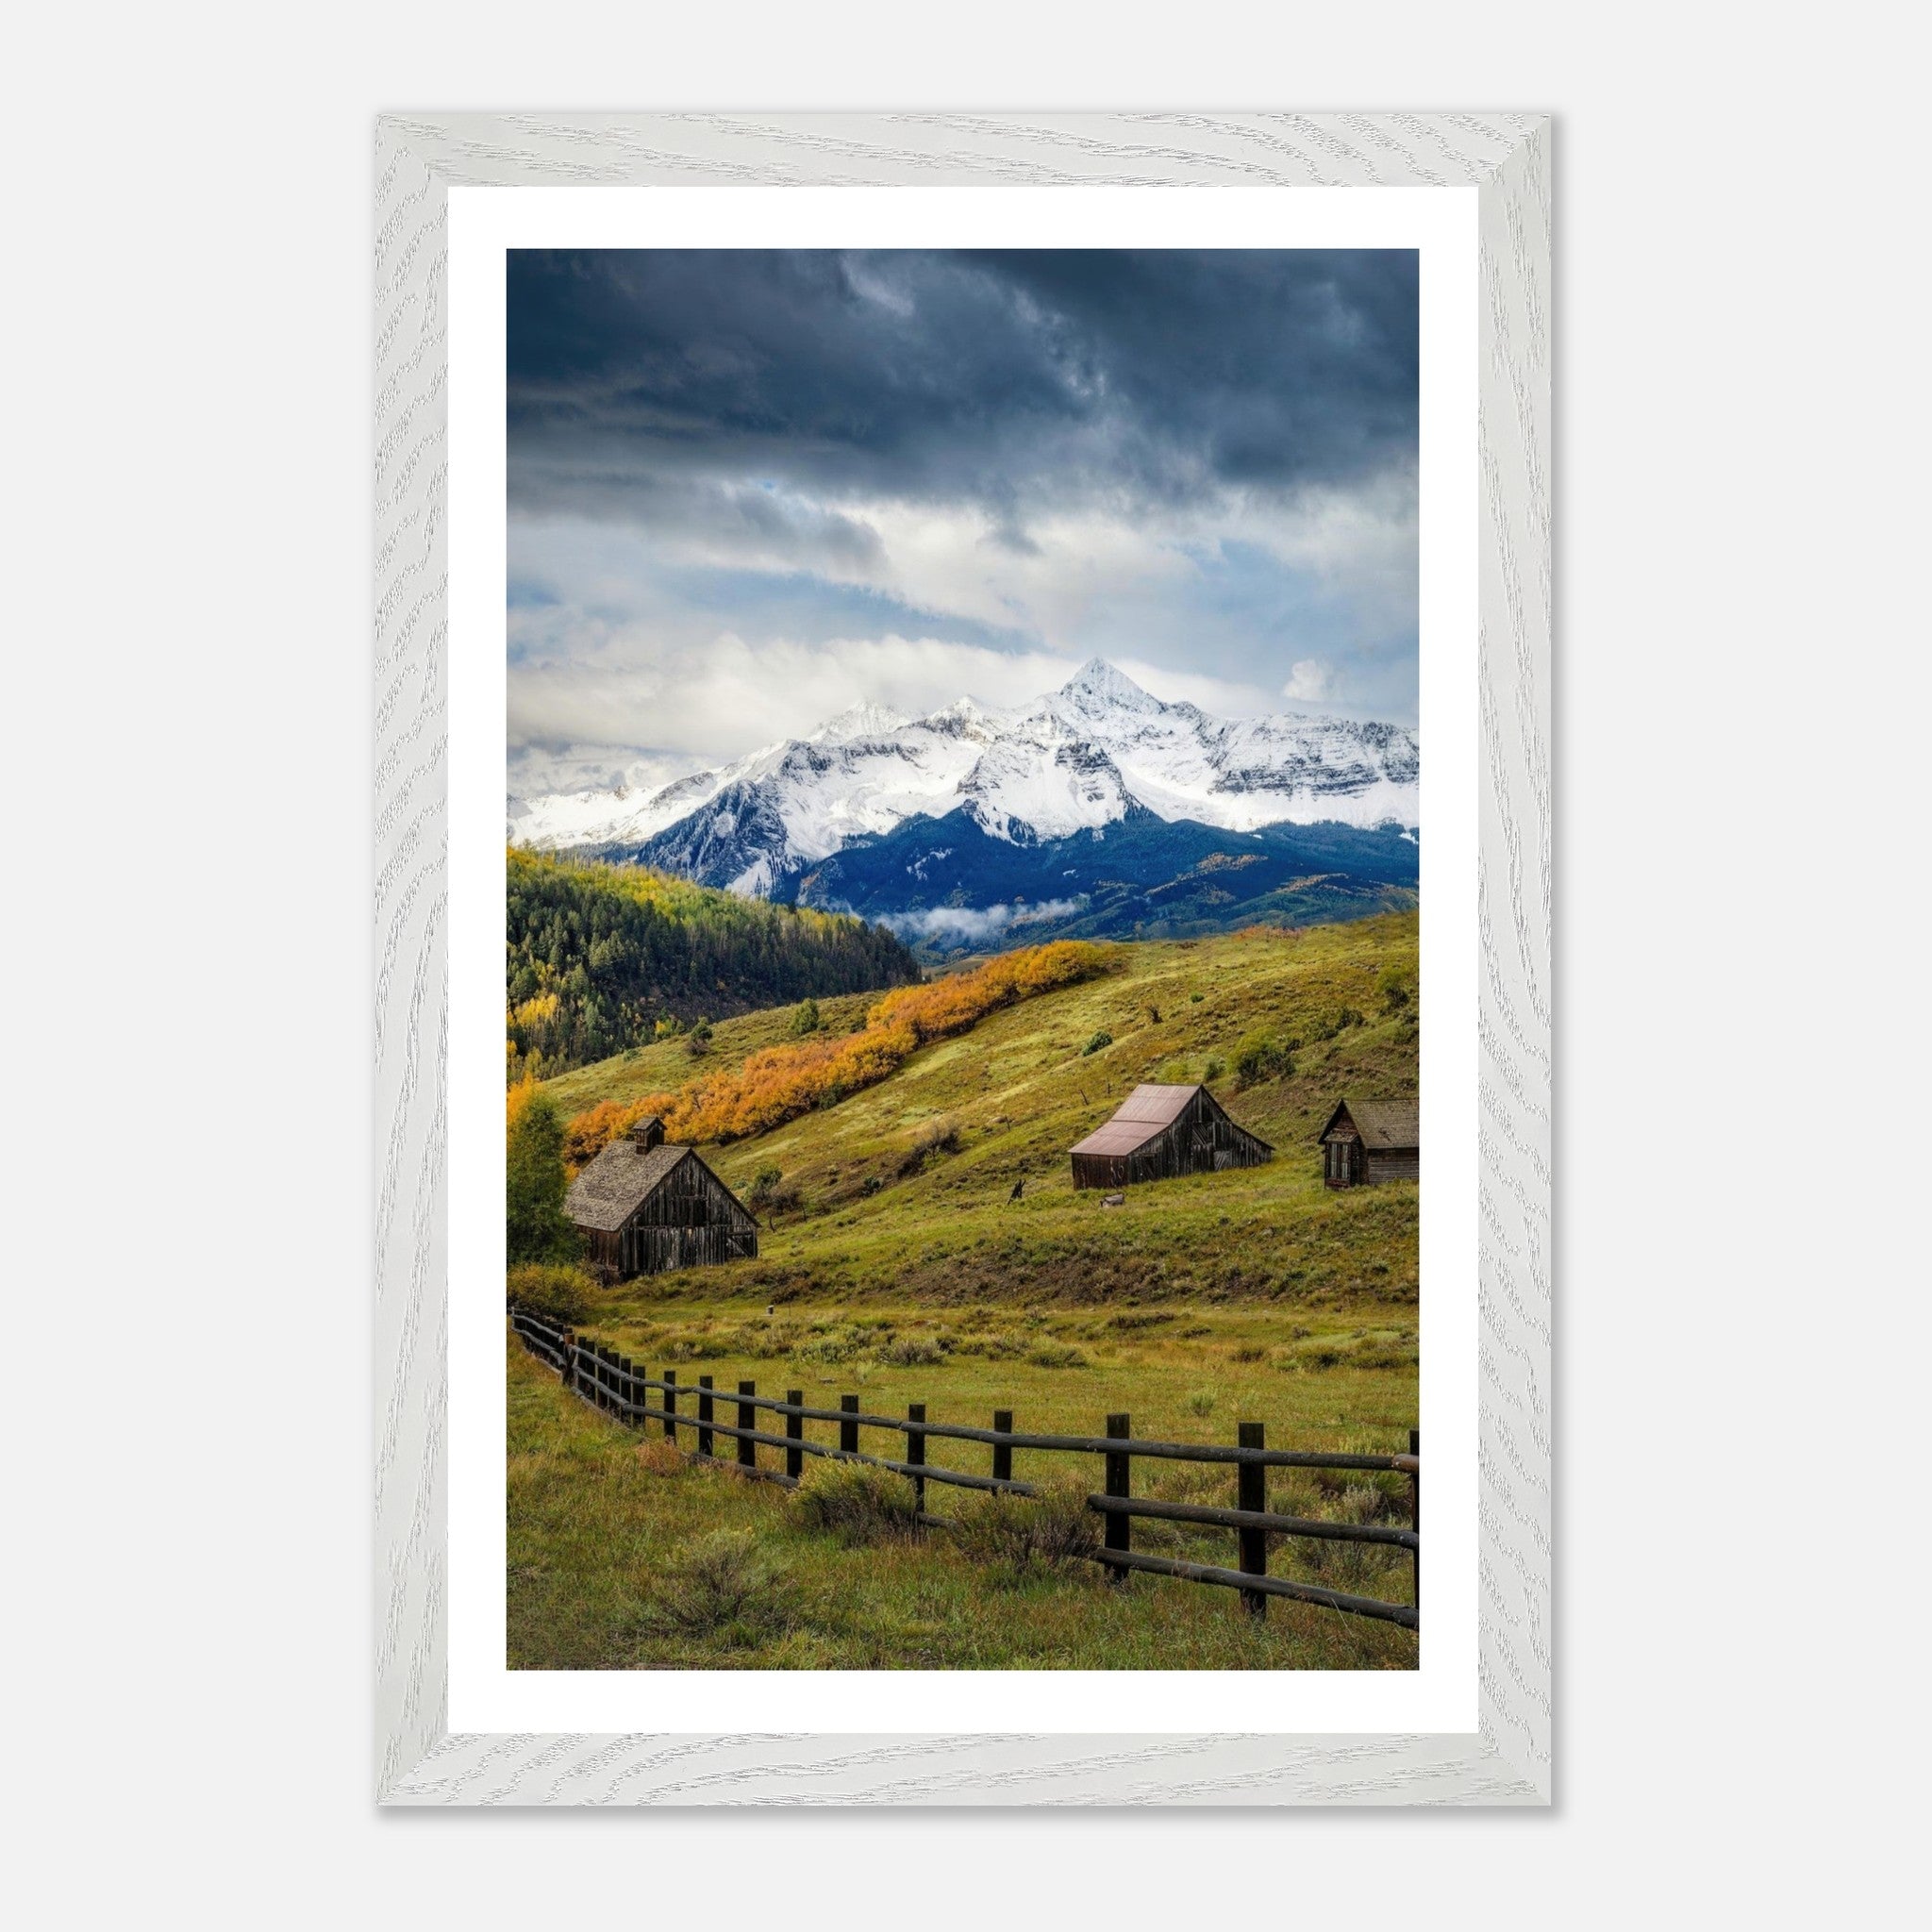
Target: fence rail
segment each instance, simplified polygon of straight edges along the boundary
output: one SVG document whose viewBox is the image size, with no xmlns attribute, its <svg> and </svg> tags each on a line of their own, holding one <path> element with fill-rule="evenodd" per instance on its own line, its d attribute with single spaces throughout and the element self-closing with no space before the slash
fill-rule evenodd
<svg viewBox="0 0 1932 1932">
<path fill-rule="evenodd" d="M 1011 1475 L 1013 1450 L 1103 1457 L 1104 1491 L 1086 1496 L 1087 1507 L 1102 1518 L 1104 1543 L 1093 1558 L 1121 1577 L 1138 1572 L 1239 1590 L 1249 1613 L 1262 1617 L 1273 1595 L 1417 1629 L 1420 1599 L 1420 1456 L 1417 1431 L 1406 1456 L 1268 1449 L 1260 1423 L 1241 1423 L 1237 1444 L 1190 1444 L 1133 1438 L 1127 1414 L 1109 1415 L 1104 1437 L 1014 1431 L 1011 1411 L 996 1411 L 992 1429 L 928 1421 L 924 1404 L 910 1405 L 905 1418 L 862 1411 L 858 1394 L 843 1395 L 836 1410 L 806 1404 L 799 1390 L 780 1399 L 758 1393 L 755 1382 L 741 1380 L 732 1391 L 717 1390 L 709 1374 L 685 1385 L 671 1368 L 657 1375 L 591 1338 L 530 1310 L 511 1306 L 510 1324 L 526 1350 L 557 1370 L 566 1388 L 624 1424 L 642 1429 L 656 1424 L 675 1446 L 680 1430 L 691 1430 L 697 1457 L 715 1462 L 718 1437 L 735 1443 L 735 1466 L 745 1474 L 791 1488 L 801 1479 L 806 1456 L 878 1467 L 911 1480 L 923 1521 L 943 1524 L 924 1512 L 926 1484 L 1033 1496 L 1039 1488 Z M 1267 1510 L 1266 1471 L 1273 1468 L 1394 1473 L 1408 1478 L 1410 1526 L 1335 1523 Z M 1303 1538 L 1399 1547 L 1414 1560 L 1414 1605 L 1393 1604 L 1267 1574 L 1270 1538 Z M 1235 1465 L 1236 1503 L 1233 1508 L 1132 1495 L 1132 1465 L 1136 1458 Z M 1235 1530 L 1240 1565 L 1227 1568 L 1134 1551 L 1130 1535 L 1136 1518 Z M 990 1475 L 956 1469 L 926 1459 L 931 1439 L 984 1444 L 992 1449 Z M 903 1458 L 866 1453 L 859 1449 L 859 1430 L 892 1431 L 906 1440 Z M 838 1424 L 838 1445 L 806 1437 L 809 1421 Z M 760 1446 L 784 1452 L 783 1470 L 758 1462 Z M 758 1426 L 760 1413 L 784 1417 L 784 1434 Z M 736 1408 L 735 1424 L 719 1419 L 725 1405 Z"/>
</svg>

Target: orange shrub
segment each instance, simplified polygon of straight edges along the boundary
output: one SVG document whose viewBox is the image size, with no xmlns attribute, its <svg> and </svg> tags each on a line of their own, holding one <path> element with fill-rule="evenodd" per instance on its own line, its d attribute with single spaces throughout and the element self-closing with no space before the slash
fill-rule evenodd
<svg viewBox="0 0 1932 1932">
<path fill-rule="evenodd" d="M 604 1101 L 568 1124 L 565 1159 L 579 1166 L 647 1112 L 662 1112 L 668 1140 L 715 1143 L 751 1138 L 885 1079 L 925 1042 L 966 1030 L 999 1008 L 1091 977 L 1106 968 L 1108 950 L 1087 942 L 1058 941 L 997 957 L 974 971 L 890 992 L 870 1009 L 864 1028 L 840 1039 L 818 1038 L 762 1049 L 735 1069 L 723 1069 L 687 1083 L 675 1097 L 660 1095 L 626 1106 Z"/>
<path fill-rule="evenodd" d="M 917 1049 L 920 1041 L 908 1027 L 871 1025 L 842 1039 L 768 1048 L 751 1056 L 741 1068 L 692 1082 L 680 1091 L 666 1121 L 667 1136 L 683 1141 L 728 1141 L 761 1134 L 817 1107 L 835 1104 L 848 1094 L 885 1079 Z"/>
<path fill-rule="evenodd" d="M 901 1024 L 911 1027 L 921 1042 L 968 1029 L 986 1014 L 1007 1005 L 1094 976 L 1107 958 L 1104 949 L 1091 943 L 1064 941 L 999 956 L 972 972 L 891 991 L 869 1010 L 868 1026 Z"/>
<path fill-rule="evenodd" d="M 664 1112 L 673 1105 L 673 1095 L 659 1092 L 627 1104 L 607 1099 L 571 1119 L 566 1126 L 563 1158 L 573 1174 L 591 1162 L 608 1144 L 627 1134 L 641 1120 Z"/>
</svg>

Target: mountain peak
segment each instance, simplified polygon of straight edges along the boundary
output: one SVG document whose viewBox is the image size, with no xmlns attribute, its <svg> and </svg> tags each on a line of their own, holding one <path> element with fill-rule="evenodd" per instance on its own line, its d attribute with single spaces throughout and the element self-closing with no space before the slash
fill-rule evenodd
<svg viewBox="0 0 1932 1932">
<path fill-rule="evenodd" d="M 1417 824 L 1419 761 L 1415 733 L 1402 727 L 1293 716 L 1215 718 L 1186 702 L 1163 703 L 1105 658 L 1093 658 L 1058 691 L 1005 710 L 963 699 L 913 722 L 878 704 L 858 704 L 816 729 L 644 794 L 522 795 L 508 835 L 518 843 L 640 851 L 704 882 L 783 896 L 815 865 L 858 840 L 885 837 L 908 821 L 939 821 L 966 807 L 983 832 L 1017 844 L 1091 832 L 1096 843 L 1124 816 L 1212 828 L 1234 836 L 1274 824 L 1332 824 L 1360 828 Z"/>
<path fill-rule="evenodd" d="M 890 736 L 902 730 L 909 721 L 900 713 L 870 701 L 861 700 L 819 727 L 809 738 L 812 742 L 846 742 L 862 739 Z"/>
<path fill-rule="evenodd" d="M 996 722 L 1002 715 L 967 693 L 931 713 L 922 722 L 937 729 L 967 729 L 983 728 Z"/>
<path fill-rule="evenodd" d="M 1078 701 L 1083 699 L 1108 706 L 1145 710 L 1160 708 L 1160 702 L 1129 678 L 1108 660 L 1096 657 L 1089 659 L 1058 694 L 1063 698 Z"/>
</svg>

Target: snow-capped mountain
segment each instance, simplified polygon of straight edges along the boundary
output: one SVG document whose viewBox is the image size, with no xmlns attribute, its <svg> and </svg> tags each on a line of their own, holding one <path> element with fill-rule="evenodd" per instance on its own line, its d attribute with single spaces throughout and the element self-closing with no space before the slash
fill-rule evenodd
<svg viewBox="0 0 1932 1932">
<path fill-rule="evenodd" d="M 1010 711 L 991 711 L 966 698 L 919 720 L 861 703 L 811 733 L 648 791 L 601 791 L 509 800 L 509 839 L 540 847 L 626 848 L 638 858 L 749 895 L 789 897 L 811 869 L 858 842 L 881 839 L 914 820 L 948 821 L 958 812 L 977 833 L 1015 847 L 1040 846 L 1085 833 L 1097 840 L 1130 816 L 1235 833 L 1321 824 L 1403 831 L 1418 824 L 1418 749 L 1414 733 L 1398 726 L 1298 715 L 1223 721 L 1188 703 L 1165 704 L 1097 658 L 1059 690 Z"/>
</svg>

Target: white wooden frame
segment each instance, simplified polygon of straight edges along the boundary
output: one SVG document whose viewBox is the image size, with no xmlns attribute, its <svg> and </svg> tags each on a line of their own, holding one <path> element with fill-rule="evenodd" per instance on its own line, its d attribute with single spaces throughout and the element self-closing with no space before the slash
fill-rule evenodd
<svg viewBox="0 0 1932 1932">
<path fill-rule="evenodd" d="M 412 1805 L 963 1805 L 1548 1804 L 1552 1787 L 1550 124 L 1522 114 L 389 115 L 378 123 L 375 153 L 376 1790 L 384 1803 Z M 447 1727 L 447 190 L 457 184 L 1216 184 L 1475 187 L 1479 190 L 1481 858 L 1479 1728 L 1477 1733 L 1385 1736 L 450 1735 Z"/>
</svg>

